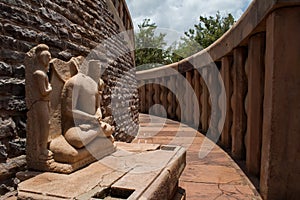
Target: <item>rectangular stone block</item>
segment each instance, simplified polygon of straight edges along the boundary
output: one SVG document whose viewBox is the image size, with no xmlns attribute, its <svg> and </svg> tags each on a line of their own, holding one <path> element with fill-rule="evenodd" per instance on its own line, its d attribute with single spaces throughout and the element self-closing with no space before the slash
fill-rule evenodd
<svg viewBox="0 0 300 200">
<path fill-rule="evenodd" d="M 184 148 L 175 146 L 162 146 L 157 149 L 157 145 L 127 144 L 118 143 L 118 150 L 114 153 L 96 162 L 85 168 L 68 175 L 48 172 L 40 174 L 35 177 L 20 183 L 18 189 L 18 199 L 46 200 L 79 199 L 102 199 L 106 198 L 121 199 L 173 199 L 177 192 L 179 178 L 185 166 L 185 158 L 186 154 Z"/>
<path fill-rule="evenodd" d="M 234 53 L 233 60 L 233 93 L 231 101 L 231 104 L 233 112 L 233 122 L 231 130 L 232 140 L 232 155 L 237 159 L 245 159 L 245 145 L 244 140 L 246 131 L 247 119 L 245 112 L 245 101 L 247 89 L 247 79 L 245 69 L 245 65 L 247 54 L 246 48 L 240 47 L 233 50 L 233 55 Z"/>
</svg>

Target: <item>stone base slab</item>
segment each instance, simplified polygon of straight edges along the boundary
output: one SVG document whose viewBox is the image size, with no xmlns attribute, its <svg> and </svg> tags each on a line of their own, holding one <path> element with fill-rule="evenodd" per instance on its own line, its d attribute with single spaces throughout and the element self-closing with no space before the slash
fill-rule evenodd
<svg viewBox="0 0 300 200">
<path fill-rule="evenodd" d="M 27 167 L 30 169 L 39 171 L 52 172 L 60 173 L 69 174 L 90 164 L 106 156 L 111 154 L 116 151 L 116 146 L 111 143 L 111 141 L 105 138 L 100 138 L 94 142 L 90 144 L 85 148 L 79 149 L 81 150 L 76 151 L 76 155 L 74 156 L 70 153 L 63 153 L 64 150 L 67 151 L 69 144 L 65 144 L 66 142 L 60 142 L 66 139 L 61 140 L 56 144 L 57 148 L 52 152 L 55 154 L 60 154 L 61 157 L 65 157 L 65 160 L 69 160 L 74 162 L 67 163 L 57 162 L 54 154 L 54 159 L 52 159 L 42 162 L 29 159 L 30 157 L 27 156 Z"/>
<path fill-rule="evenodd" d="M 70 174 L 62 174 L 47 172 L 38 175 L 19 184 L 18 189 L 18 199 L 49 200 L 76 199 L 82 200 L 89 199 L 164 199 L 172 199 L 176 196 L 178 189 L 178 180 L 185 166 L 186 152 L 184 148 L 176 146 L 164 146 L 144 144 L 133 144 L 117 143 L 117 151 L 110 155 L 82 169 Z"/>
</svg>

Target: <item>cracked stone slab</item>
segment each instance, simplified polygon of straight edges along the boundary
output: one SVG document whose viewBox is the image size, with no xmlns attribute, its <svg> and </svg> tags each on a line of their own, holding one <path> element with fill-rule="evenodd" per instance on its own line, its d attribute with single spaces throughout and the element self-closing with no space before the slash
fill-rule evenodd
<svg viewBox="0 0 300 200">
<path fill-rule="evenodd" d="M 171 199 L 177 192 L 179 178 L 185 166 L 185 148 L 174 146 L 166 146 L 142 144 L 123 144 L 117 143 L 118 148 L 116 152 L 86 167 L 71 174 L 62 174 L 46 172 L 20 183 L 18 187 L 18 199 L 60 200 L 63 199 L 107 199 L 111 198 L 118 199 L 124 199 L 123 194 L 128 194 L 125 199 Z"/>
<path fill-rule="evenodd" d="M 129 143 L 119 142 L 115 142 L 116 145 L 120 148 L 127 151 L 132 152 L 138 152 L 153 151 L 159 149 L 161 145 L 157 144 L 139 144 L 133 145 Z"/>
<path fill-rule="evenodd" d="M 213 166 L 207 167 L 207 165 L 195 165 L 191 166 L 188 166 L 187 170 L 181 179 L 183 181 L 187 180 L 191 181 L 207 183 L 220 183 L 225 184 L 227 183 L 241 181 L 242 177 L 238 174 L 234 168 L 232 168 L 221 166 Z"/>
</svg>

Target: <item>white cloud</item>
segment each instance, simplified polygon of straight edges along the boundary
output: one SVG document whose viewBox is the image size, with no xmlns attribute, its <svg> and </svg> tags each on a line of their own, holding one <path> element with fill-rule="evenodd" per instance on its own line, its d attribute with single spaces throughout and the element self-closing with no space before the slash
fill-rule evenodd
<svg viewBox="0 0 300 200">
<path fill-rule="evenodd" d="M 235 17 L 236 21 L 242 14 L 251 2 L 251 0 L 163 0 L 165 1 L 157 0 L 126 0 L 130 11 L 135 28 L 136 30 L 138 24 L 142 23 L 143 19 L 150 18 L 152 22 L 155 22 L 159 29 L 169 29 L 169 32 L 177 32 L 178 35 L 181 35 L 190 28 L 193 28 L 194 24 L 198 23 L 200 15 L 209 16 L 214 16 L 219 10 L 223 16 L 230 13 Z"/>
</svg>

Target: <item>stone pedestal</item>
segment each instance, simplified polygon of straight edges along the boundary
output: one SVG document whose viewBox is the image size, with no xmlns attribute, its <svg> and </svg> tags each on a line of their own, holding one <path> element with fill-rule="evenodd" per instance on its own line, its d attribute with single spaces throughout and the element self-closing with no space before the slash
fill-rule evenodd
<svg viewBox="0 0 300 200">
<path fill-rule="evenodd" d="M 55 173 L 46 172 L 20 183 L 18 189 L 18 199 L 49 200 L 76 199 L 152 199 L 184 199 L 184 192 L 178 192 L 178 180 L 185 166 L 185 159 L 186 153 L 184 148 L 173 146 L 165 146 L 145 144 L 135 144 L 117 143 L 117 151 L 114 153 L 92 164 L 85 168 L 68 175 Z"/>
</svg>

